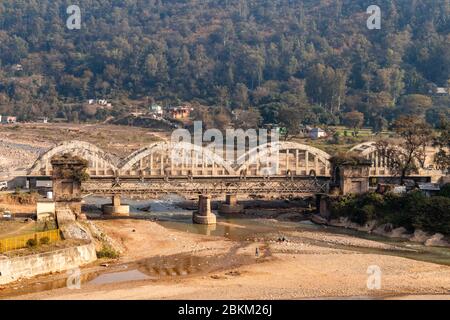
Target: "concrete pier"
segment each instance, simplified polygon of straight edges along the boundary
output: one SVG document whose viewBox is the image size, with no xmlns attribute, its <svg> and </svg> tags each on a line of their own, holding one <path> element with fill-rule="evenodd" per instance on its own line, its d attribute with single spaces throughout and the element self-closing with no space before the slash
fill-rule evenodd
<svg viewBox="0 0 450 320">
<path fill-rule="evenodd" d="M 211 211 L 211 196 L 209 195 L 200 195 L 199 198 L 198 207 L 198 211 L 193 212 L 193 222 L 197 224 L 203 224 L 207 225 L 216 224 L 216 217 Z"/>
<path fill-rule="evenodd" d="M 121 204 L 121 200 L 120 195 L 114 195 L 112 198 L 112 204 L 110 204 L 102 205 L 102 210 L 103 214 L 107 215 L 116 216 L 129 216 L 129 205 L 125 205 Z"/>
<path fill-rule="evenodd" d="M 242 204 L 238 204 L 237 200 L 237 196 L 233 194 L 229 194 L 227 195 L 226 196 L 226 201 L 220 205 L 219 212 L 222 214 L 237 214 L 242 213 L 244 212 L 244 208 Z"/>
</svg>

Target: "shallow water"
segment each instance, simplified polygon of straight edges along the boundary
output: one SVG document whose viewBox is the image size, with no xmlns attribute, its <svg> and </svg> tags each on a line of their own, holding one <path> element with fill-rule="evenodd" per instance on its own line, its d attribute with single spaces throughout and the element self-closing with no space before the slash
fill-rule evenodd
<svg viewBox="0 0 450 320">
<path fill-rule="evenodd" d="M 176 204 L 179 199 L 175 197 L 168 201 L 127 201 L 130 205 L 131 215 L 148 217 L 154 219 L 161 225 L 167 228 L 185 232 L 222 237 L 237 241 L 252 240 L 256 237 L 259 241 L 270 240 L 276 240 L 278 236 L 282 237 L 283 233 L 295 231 L 310 231 L 328 234 L 346 235 L 358 238 L 380 242 L 397 247 L 401 250 L 387 250 L 372 248 L 359 247 L 348 245 L 332 244 L 325 241 L 305 239 L 298 240 L 319 246 L 351 250 L 366 253 L 382 254 L 402 257 L 445 265 L 450 265 L 450 248 L 429 247 L 403 239 L 394 239 L 343 228 L 316 225 L 308 221 L 294 222 L 260 218 L 250 218 L 244 215 L 233 216 L 233 218 L 217 215 L 217 225 L 209 226 L 192 224 L 192 211 L 179 208 Z M 150 212 L 144 212 L 139 209 L 150 207 Z"/>
<path fill-rule="evenodd" d="M 360 252 L 398 256 L 423 261 L 446 265 L 450 265 L 450 248 L 429 247 L 403 239 L 394 239 L 343 228 L 316 225 L 307 220 L 299 222 L 281 221 L 273 219 L 253 218 L 243 215 L 237 215 L 232 218 L 217 215 L 217 225 L 209 226 L 192 224 L 192 211 L 181 209 L 176 204 L 182 199 L 176 196 L 169 196 L 163 200 L 131 200 L 127 199 L 123 200 L 130 205 L 130 215 L 138 217 L 147 217 L 155 220 L 161 225 L 167 228 L 190 233 L 222 237 L 237 241 L 243 241 L 252 240 L 256 238 L 260 241 L 275 240 L 286 232 L 295 231 L 310 231 L 329 234 L 346 235 L 368 240 L 372 240 L 400 248 L 400 250 L 385 250 L 373 248 L 358 247 L 347 245 L 331 244 L 325 241 L 305 239 L 298 239 L 304 242 L 320 246 L 351 250 Z M 98 204 L 99 198 L 88 198 L 86 203 Z M 150 212 L 142 211 L 142 208 L 150 208 Z"/>
</svg>

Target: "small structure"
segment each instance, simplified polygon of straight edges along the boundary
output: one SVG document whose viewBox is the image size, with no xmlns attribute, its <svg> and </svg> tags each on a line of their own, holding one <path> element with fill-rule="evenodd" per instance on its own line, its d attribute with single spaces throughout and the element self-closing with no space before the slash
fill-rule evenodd
<svg viewBox="0 0 450 320">
<path fill-rule="evenodd" d="M 371 160 L 363 158 L 357 155 L 348 154 L 343 157 L 339 156 L 332 158 L 333 170 L 333 180 L 335 185 L 339 187 L 341 195 L 354 194 L 363 194 L 369 192 L 369 180 L 370 168 L 372 164 Z"/>
<path fill-rule="evenodd" d="M 186 106 L 178 106 L 180 107 L 176 107 L 169 109 L 169 114 L 172 119 L 180 120 L 189 118 L 191 110 L 192 112 L 193 110 L 193 108 Z"/>
<path fill-rule="evenodd" d="M 309 132 L 309 137 L 313 139 L 318 139 L 322 138 L 327 137 L 327 135 L 325 131 L 323 129 L 316 127 L 317 128 L 312 128 Z"/>
<path fill-rule="evenodd" d="M 19 71 L 23 71 L 23 66 L 20 64 L 16 64 L 12 66 L 11 69 L 11 70 L 16 72 Z"/>
<path fill-rule="evenodd" d="M 8 182 L 6 181 L 0 181 L 0 191 L 6 191 L 8 188 Z"/>
<path fill-rule="evenodd" d="M 52 178 L 53 182 L 53 197 L 54 197 L 56 212 L 59 209 L 69 208 L 79 219 L 81 216 L 81 205 L 82 201 L 81 182 L 89 178 L 86 172 L 86 169 L 88 165 L 87 161 L 81 158 L 68 154 L 60 156 L 56 156 L 51 159 L 51 163 L 53 170 L 53 174 Z"/>
<path fill-rule="evenodd" d="M 440 188 L 439 184 L 431 183 L 419 183 L 418 186 L 420 191 L 428 197 L 434 196 L 438 194 L 440 192 Z"/>
<path fill-rule="evenodd" d="M 150 114 L 158 116 L 158 117 L 162 117 L 163 115 L 163 110 L 162 106 L 159 105 L 154 103 L 150 107 Z"/>
<path fill-rule="evenodd" d="M 48 123 L 48 117 L 38 117 L 38 122 L 46 124 Z"/>
<path fill-rule="evenodd" d="M 449 95 L 450 89 L 448 89 L 444 87 L 437 87 L 435 90 L 435 95 L 438 96 L 445 96 Z"/>
<path fill-rule="evenodd" d="M 54 219 L 56 211 L 56 207 L 55 203 L 53 199 L 43 198 L 39 198 L 36 204 L 36 209 L 37 221 L 45 221 Z"/>
<path fill-rule="evenodd" d="M 0 114 L 0 123 L 5 124 L 15 124 L 17 121 L 17 117 L 13 116 L 3 116 L 3 118 Z"/>
</svg>

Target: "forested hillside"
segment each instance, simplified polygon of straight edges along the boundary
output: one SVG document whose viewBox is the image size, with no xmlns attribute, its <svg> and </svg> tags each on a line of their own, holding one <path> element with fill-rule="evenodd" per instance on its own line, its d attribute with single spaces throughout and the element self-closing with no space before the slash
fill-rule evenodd
<svg viewBox="0 0 450 320">
<path fill-rule="evenodd" d="M 430 93 L 437 87 L 448 87 L 450 75 L 450 0 L 179 0 L 79 0 L 82 16 L 81 30 L 68 30 L 66 8 L 74 2 L 69 0 L 1 0 L 0 7 L 0 113 L 15 114 L 25 120 L 40 116 L 62 115 L 70 119 L 79 118 L 79 103 L 89 98 L 136 99 L 150 97 L 164 104 L 174 104 L 183 101 L 229 109 L 259 110 L 265 123 L 276 122 L 281 113 L 299 115 L 304 123 L 336 124 L 352 117 L 351 111 L 360 111 L 364 117 L 364 123 L 380 129 L 402 114 L 418 114 L 434 124 L 441 115 L 449 116 L 449 97 L 430 98 Z M 372 4 L 380 5 L 382 12 L 382 30 L 368 30 L 366 8 Z M 89 116 L 100 119 L 108 116 L 102 113 Z M 117 108 L 112 114 L 123 112 Z"/>
</svg>

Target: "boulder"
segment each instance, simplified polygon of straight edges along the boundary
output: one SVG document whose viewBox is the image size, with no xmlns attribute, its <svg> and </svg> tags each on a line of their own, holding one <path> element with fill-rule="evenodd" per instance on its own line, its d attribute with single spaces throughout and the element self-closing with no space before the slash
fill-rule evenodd
<svg viewBox="0 0 450 320">
<path fill-rule="evenodd" d="M 430 239 L 430 235 L 422 230 L 418 229 L 417 228 L 414 232 L 413 236 L 410 239 L 410 241 L 424 243 L 429 237 Z"/>
<path fill-rule="evenodd" d="M 407 232 L 407 230 L 403 227 L 399 227 L 394 229 L 390 232 L 389 237 L 396 238 L 405 238 L 410 237 L 406 234 Z"/>
<path fill-rule="evenodd" d="M 392 224 L 383 224 L 379 226 L 372 231 L 374 234 L 384 236 L 388 236 L 392 230 Z"/>
<path fill-rule="evenodd" d="M 437 233 L 425 241 L 425 246 L 433 246 L 446 247 L 450 246 L 449 242 L 448 242 L 444 239 L 444 235 L 440 234 L 441 233 Z"/>
</svg>

